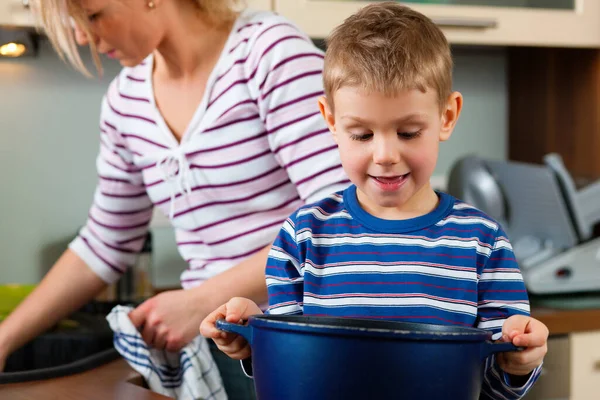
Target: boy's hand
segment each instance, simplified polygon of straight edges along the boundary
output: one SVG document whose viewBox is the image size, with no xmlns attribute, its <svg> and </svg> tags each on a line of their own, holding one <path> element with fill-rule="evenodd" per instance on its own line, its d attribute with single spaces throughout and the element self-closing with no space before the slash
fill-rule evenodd
<svg viewBox="0 0 600 400">
<path fill-rule="evenodd" d="M 523 376 L 530 374 L 533 370 L 541 364 L 547 351 L 547 341 L 549 333 L 548 328 L 541 322 L 533 318 L 522 315 L 513 315 L 504 322 L 502 342 L 512 342 L 515 346 L 527 348 L 522 351 L 507 352 L 497 354 L 497 360 L 501 368 L 510 375 Z"/>
<path fill-rule="evenodd" d="M 250 347 L 246 340 L 241 336 L 234 333 L 224 332 L 216 328 L 216 320 L 223 319 L 231 323 L 236 323 L 240 324 L 250 316 L 263 313 L 259 307 L 252 301 L 246 298 L 236 297 L 209 314 L 202 322 L 200 326 L 200 333 L 205 337 L 212 338 L 220 350 L 227 354 L 230 358 L 242 360 L 249 357 L 251 353 Z"/>
</svg>

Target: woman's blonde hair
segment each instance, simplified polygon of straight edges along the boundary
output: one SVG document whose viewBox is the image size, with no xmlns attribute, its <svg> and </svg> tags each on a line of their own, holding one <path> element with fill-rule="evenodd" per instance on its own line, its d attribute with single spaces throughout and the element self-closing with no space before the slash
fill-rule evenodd
<svg viewBox="0 0 600 400">
<path fill-rule="evenodd" d="M 32 5 L 37 20 L 60 57 L 86 76 L 92 76 L 80 56 L 74 34 L 71 19 L 81 28 L 86 35 L 90 38 L 91 32 L 88 20 L 78 0 L 33 0 Z M 238 13 L 245 4 L 245 0 L 189 0 L 195 3 L 200 11 L 212 21 L 218 23 L 229 22 L 235 19 Z M 90 46 L 93 62 L 98 73 L 102 75 L 102 65 L 94 42 L 90 41 Z"/>
</svg>

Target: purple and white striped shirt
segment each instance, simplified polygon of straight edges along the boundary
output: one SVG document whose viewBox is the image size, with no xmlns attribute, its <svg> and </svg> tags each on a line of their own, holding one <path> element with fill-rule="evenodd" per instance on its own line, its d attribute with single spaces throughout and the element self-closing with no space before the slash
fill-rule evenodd
<svg viewBox="0 0 600 400">
<path fill-rule="evenodd" d="M 86 225 L 70 246 L 101 278 L 110 283 L 118 279 L 142 247 L 154 206 L 171 216 L 180 253 L 190 266 L 181 276 L 183 288 L 191 288 L 235 265 L 272 242 L 285 219 L 301 205 L 317 200 L 346 187 L 349 183 L 341 167 L 338 152 L 317 107 L 317 97 L 323 94 L 322 81 L 323 56 L 321 51 L 289 21 L 273 13 L 245 11 L 237 20 L 219 60 L 209 78 L 203 99 L 179 144 L 172 134 L 155 104 L 151 76 L 153 61 L 152 55 L 137 67 L 124 69 L 112 83 L 103 101 L 100 124 L 101 144 L 97 164 L 100 179 Z"/>
</svg>

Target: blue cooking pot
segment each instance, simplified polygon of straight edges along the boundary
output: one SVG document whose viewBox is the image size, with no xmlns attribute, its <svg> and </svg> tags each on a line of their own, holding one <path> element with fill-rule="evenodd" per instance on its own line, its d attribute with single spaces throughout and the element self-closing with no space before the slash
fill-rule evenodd
<svg viewBox="0 0 600 400">
<path fill-rule="evenodd" d="M 361 319 L 300 316 L 259 315 L 250 317 L 247 325 L 232 324 L 220 319 L 215 325 L 221 330 L 242 335 L 251 345 L 253 374 L 258 400 L 385 400 L 389 399 L 414 400 L 477 400 L 480 394 L 485 359 L 493 353 L 520 350 L 510 343 L 492 343 L 490 331 L 475 328 Z"/>
</svg>

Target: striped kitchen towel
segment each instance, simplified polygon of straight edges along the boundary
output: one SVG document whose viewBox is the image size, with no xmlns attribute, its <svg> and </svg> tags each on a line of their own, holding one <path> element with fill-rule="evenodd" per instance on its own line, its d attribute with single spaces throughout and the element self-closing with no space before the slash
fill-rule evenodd
<svg viewBox="0 0 600 400">
<path fill-rule="evenodd" d="M 213 359 L 206 339 L 201 336 L 196 337 L 192 342 L 178 352 L 171 352 L 148 347 L 127 315 L 134 309 L 124 306 L 115 306 L 107 317 L 110 326 L 114 332 L 114 345 L 118 352 L 124 357 L 131 367 L 142 375 L 152 391 L 181 400 L 227 400 L 227 398 L 218 369 Z"/>
</svg>

